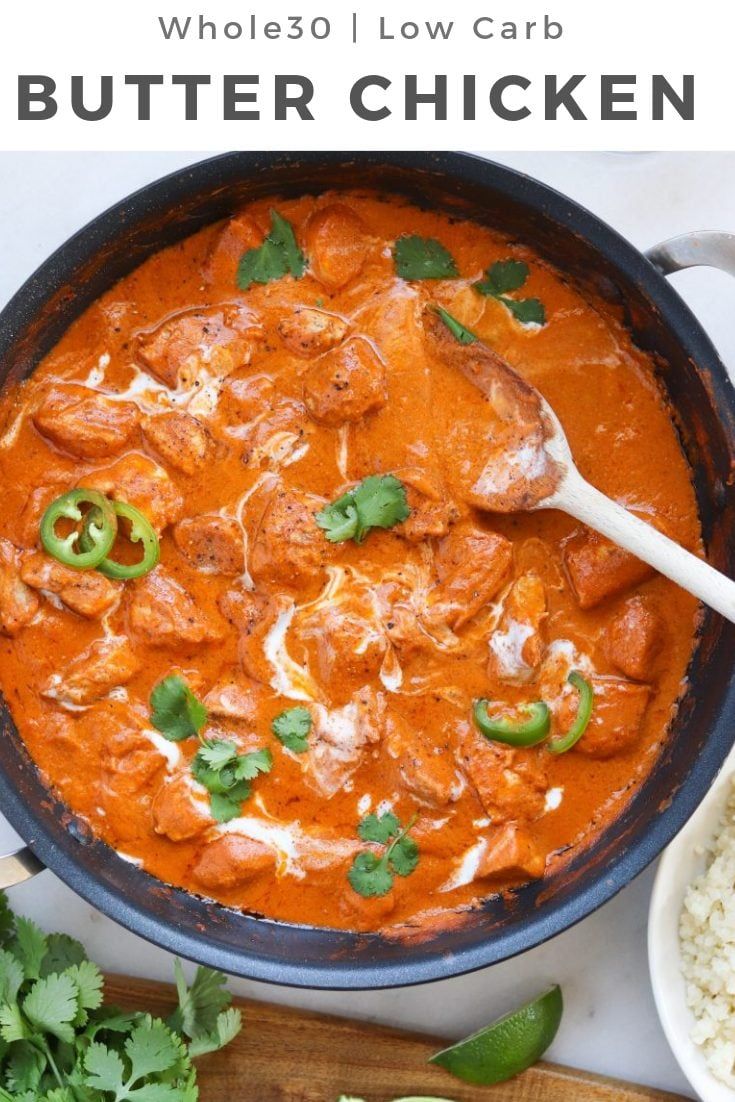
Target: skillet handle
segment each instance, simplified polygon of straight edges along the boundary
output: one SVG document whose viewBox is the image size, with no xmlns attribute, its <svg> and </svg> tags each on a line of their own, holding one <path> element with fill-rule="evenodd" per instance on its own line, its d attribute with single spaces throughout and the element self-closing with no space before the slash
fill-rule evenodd
<svg viewBox="0 0 735 1102">
<path fill-rule="evenodd" d="M 35 856 L 29 848 L 24 847 L 14 852 L 0 857 L 0 890 L 11 887 L 33 877 L 38 873 L 43 871 L 45 867 Z"/>
<path fill-rule="evenodd" d="M 665 276 L 694 266 L 705 266 L 717 268 L 735 276 L 735 233 L 712 231 L 700 231 L 677 236 L 657 245 L 646 252 L 647 259 Z"/>
</svg>

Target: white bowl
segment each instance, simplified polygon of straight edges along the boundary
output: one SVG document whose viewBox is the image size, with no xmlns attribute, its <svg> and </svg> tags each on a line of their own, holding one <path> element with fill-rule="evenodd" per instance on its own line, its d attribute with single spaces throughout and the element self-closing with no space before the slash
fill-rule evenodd
<svg viewBox="0 0 735 1102">
<path fill-rule="evenodd" d="M 702 850 L 715 835 L 731 789 L 731 778 L 735 770 L 735 747 L 731 752 L 705 800 L 663 854 L 656 876 L 650 905 L 648 928 L 648 951 L 651 980 L 658 1013 L 669 1044 L 682 1071 L 703 1102 L 735 1102 L 735 1092 L 717 1079 L 709 1070 L 702 1052 L 690 1039 L 694 1018 L 685 1001 L 685 982 L 681 972 L 681 959 L 678 928 L 686 887 L 705 870 L 705 856 Z"/>
</svg>

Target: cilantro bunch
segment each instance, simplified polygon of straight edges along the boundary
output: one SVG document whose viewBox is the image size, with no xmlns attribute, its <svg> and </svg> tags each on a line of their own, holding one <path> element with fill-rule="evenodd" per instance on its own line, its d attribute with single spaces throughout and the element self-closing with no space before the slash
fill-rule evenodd
<svg viewBox="0 0 735 1102">
<path fill-rule="evenodd" d="M 181 741 L 191 737 L 198 737 L 201 748 L 191 761 L 191 771 L 195 779 L 206 788 L 210 796 L 210 808 L 213 818 L 220 822 L 227 822 L 240 815 L 243 802 L 250 797 L 252 790 L 251 783 L 258 775 L 270 772 L 274 760 L 268 748 L 241 754 L 235 742 L 229 739 L 206 738 L 201 734 L 208 721 L 207 709 L 180 675 L 174 674 L 165 678 L 154 687 L 150 696 L 151 722 L 169 741 Z"/>
<path fill-rule="evenodd" d="M 382 853 L 371 850 L 365 850 L 356 855 L 348 874 L 348 880 L 353 890 L 364 897 L 377 897 L 385 895 L 392 889 L 395 874 L 405 878 L 415 871 L 419 861 L 419 849 L 417 843 L 408 835 L 417 820 L 415 815 L 404 828 L 393 812 L 387 812 L 380 816 L 373 814 L 366 816 L 358 825 L 358 835 L 364 841 L 386 846 Z"/>
<path fill-rule="evenodd" d="M 343 542 L 351 539 L 360 544 L 372 528 L 389 528 L 407 519 L 410 513 L 404 485 L 393 474 L 379 476 L 375 474 L 364 479 L 352 489 L 316 514 L 316 523 L 324 532 L 329 542 Z"/>
<path fill-rule="evenodd" d="M 46 935 L 30 920 L 13 915 L 4 893 L 0 893 L 0 1102 L 196 1102 L 199 1094 L 192 1058 L 223 1048 L 241 1029 L 241 1012 L 231 1008 L 223 974 L 199 967 L 191 988 L 187 986 L 179 960 L 175 965 L 178 1007 L 166 1022 L 141 1012 L 126 1013 L 103 1003 L 103 976 L 78 941 L 62 933 Z"/>
</svg>

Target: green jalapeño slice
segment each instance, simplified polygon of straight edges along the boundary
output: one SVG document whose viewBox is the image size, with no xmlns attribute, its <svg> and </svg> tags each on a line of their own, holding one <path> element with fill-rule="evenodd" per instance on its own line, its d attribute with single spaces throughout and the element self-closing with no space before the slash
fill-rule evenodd
<svg viewBox="0 0 735 1102">
<path fill-rule="evenodd" d="M 80 488 L 66 492 L 50 504 L 43 515 L 40 526 L 40 537 L 42 545 L 48 554 L 64 565 L 80 570 L 92 569 L 99 566 L 113 546 L 117 532 L 117 517 L 111 502 L 97 491 Z M 65 521 L 71 522 L 73 526 L 65 535 L 58 534 L 57 525 Z M 84 512 L 83 506 L 89 506 Z"/>
<path fill-rule="evenodd" d="M 521 705 L 518 709 L 519 719 L 512 719 L 506 716 L 493 719 L 488 712 L 489 702 L 485 699 L 480 699 L 474 702 L 473 716 L 476 726 L 486 738 L 515 747 L 526 747 L 533 746 L 543 741 L 549 733 L 551 720 L 550 710 L 547 704 L 541 701 Z"/>
<path fill-rule="evenodd" d="M 131 544 L 142 544 L 142 556 L 136 561 L 131 563 L 121 562 L 111 558 L 107 555 L 96 565 L 99 572 L 113 580 L 126 580 L 140 577 L 151 571 L 159 562 L 160 550 L 158 537 L 150 522 L 141 511 L 128 503 L 113 501 L 108 503 L 113 509 L 117 519 L 127 522 L 127 538 Z M 82 547 L 86 546 L 91 535 L 87 532 L 95 522 L 93 514 L 88 514 L 82 535 Z"/>
<path fill-rule="evenodd" d="M 594 699 L 594 693 L 591 683 L 577 671 L 570 671 L 567 680 L 577 691 L 579 696 L 577 715 L 572 725 L 566 734 L 552 738 L 549 742 L 548 748 L 552 753 L 559 754 L 565 753 L 575 745 L 586 731 L 592 714 Z"/>
</svg>

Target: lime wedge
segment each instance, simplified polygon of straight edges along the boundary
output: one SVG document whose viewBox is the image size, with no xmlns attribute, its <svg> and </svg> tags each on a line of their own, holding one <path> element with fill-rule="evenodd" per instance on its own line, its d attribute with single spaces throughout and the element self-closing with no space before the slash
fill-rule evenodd
<svg viewBox="0 0 735 1102">
<path fill-rule="evenodd" d="M 462 1080 L 475 1084 L 486 1085 L 500 1083 L 520 1073 L 540 1059 L 555 1037 L 562 1017 L 563 1003 L 560 986 L 555 985 L 535 999 L 454 1045 L 439 1052 L 430 1058 L 430 1062 L 441 1066 Z"/>
</svg>

